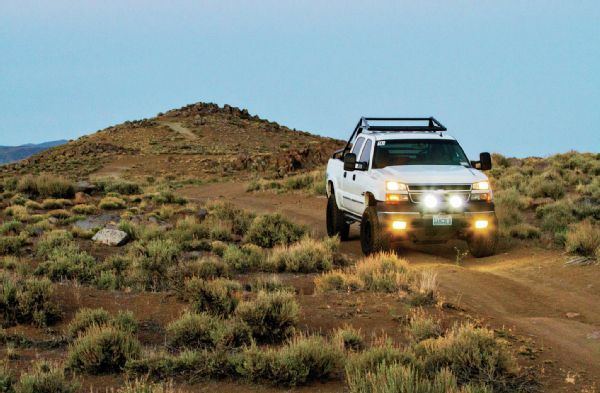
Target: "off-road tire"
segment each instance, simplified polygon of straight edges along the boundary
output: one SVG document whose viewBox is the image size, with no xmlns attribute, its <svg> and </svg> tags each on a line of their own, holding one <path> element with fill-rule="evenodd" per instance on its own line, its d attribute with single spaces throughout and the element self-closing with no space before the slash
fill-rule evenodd
<svg viewBox="0 0 600 393">
<path fill-rule="evenodd" d="M 328 236 L 333 236 L 338 235 L 341 241 L 345 241 L 349 239 L 349 234 L 350 224 L 346 223 L 343 212 L 338 208 L 333 190 L 328 198 L 328 201 L 326 211 L 326 222 L 327 232 Z"/>
<path fill-rule="evenodd" d="M 494 230 L 492 233 L 484 234 L 480 234 L 471 236 L 467 241 L 471 254 L 476 258 L 488 257 L 495 254 L 498 238 L 497 234 Z"/>
<path fill-rule="evenodd" d="M 385 251 L 391 251 L 391 240 L 389 235 L 380 224 L 375 207 L 370 206 L 366 208 L 363 214 L 360 227 L 360 236 L 362 252 L 366 255 L 369 255 L 376 252 Z"/>
</svg>

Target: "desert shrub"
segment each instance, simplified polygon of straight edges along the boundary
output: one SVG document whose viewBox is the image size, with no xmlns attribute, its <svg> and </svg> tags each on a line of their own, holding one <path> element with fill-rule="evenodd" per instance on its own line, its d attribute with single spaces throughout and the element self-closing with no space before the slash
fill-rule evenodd
<svg viewBox="0 0 600 393">
<path fill-rule="evenodd" d="M 360 329 L 357 329 L 347 325 L 334 331 L 333 340 L 341 349 L 356 351 L 363 350 L 365 346 L 364 338 Z"/>
<path fill-rule="evenodd" d="M 431 376 L 426 376 L 421 373 L 417 367 L 410 365 L 406 366 L 399 364 L 388 364 L 384 363 L 377 366 L 375 370 L 355 375 L 347 375 L 348 382 L 350 393 L 393 393 L 397 392 L 410 393 L 493 393 L 490 387 L 478 385 L 474 386 L 470 385 L 466 385 L 459 387 L 456 378 L 451 371 L 444 369 L 440 370 Z"/>
<path fill-rule="evenodd" d="M 572 225 L 569 229 L 566 235 L 566 251 L 571 252 L 586 256 L 594 256 L 595 251 L 600 247 L 600 227 L 591 223 L 590 221 L 584 221 L 580 223 Z"/>
<path fill-rule="evenodd" d="M 0 235 L 4 235 L 3 236 L 11 234 L 14 235 L 18 235 L 23 228 L 24 225 L 19 221 L 17 220 L 10 220 L 12 221 L 7 221 L 3 222 L 0 226 Z"/>
<path fill-rule="evenodd" d="M 335 271 L 326 272 L 322 274 L 314 279 L 315 284 L 315 288 L 318 292 L 341 291 L 357 291 L 363 287 L 363 283 L 356 275 L 338 270 L 333 270 Z"/>
<path fill-rule="evenodd" d="M 127 206 L 124 200 L 120 198 L 111 196 L 106 196 L 100 200 L 99 205 L 98 205 L 100 209 L 107 210 L 114 210 L 123 209 Z"/>
<path fill-rule="evenodd" d="M 235 245 L 230 245 L 223 251 L 223 261 L 234 270 L 240 272 L 246 272 L 258 268 L 261 264 L 264 257 L 263 249 L 253 244 L 245 244 L 241 248 Z"/>
<path fill-rule="evenodd" d="M 364 289 L 376 292 L 391 292 L 408 287 L 412 277 L 410 269 L 406 260 L 398 257 L 395 253 L 376 253 L 359 260 L 356 264 L 356 274 L 363 284 Z"/>
<path fill-rule="evenodd" d="M 223 255 L 228 246 L 227 244 L 221 241 L 216 240 L 211 242 L 211 251 L 215 254 L 219 256 Z"/>
<path fill-rule="evenodd" d="M 137 271 L 136 276 L 142 289 L 152 289 L 156 290 L 165 289 L 167 282 L 167 274 L 169 267 L 175 265 L 180 252 L 180 246 L 170 239 L 156 239 L 148 241 L 144 244 L 140 243 L 137 246 L 134 266 Z"/>
<path fill-rule="evenodd" d="M 71 206 L 72 204 L 71 200 L 66 199 L 62 199 L 48 198 L 49 199 L 44 199 L 42 202 L 42 208 L 46 210 L 59 209 L 61 209 L 66 206 Z"/>
<path fill-rule="evenodd" d="M 416 359 L 413 354 L 397 347 L 386 341 L 383 341 L 366 350 L 353 353 L 347 359 L 345 367 L 346 376 L 346 380 L 351 392 L 374 392 L 374 386 L 369 383 L 370 376 L 383 366 L 390 366 L 394 365 L 407 366 L 416 364 Z"/>
<path fill-rule="evenodd" d="M 76 214 L 89 215 L 95 214 L 98 210 L 95 206 L 88 204 L 79 204 L 72 207 L 72 212 Z"/>
<path fill-rule="evenodd" d="M 528 185 L 529 195 L 532 197 L 549 197 L 556 200 L 562 197 L 565 193 L 565 186 L 559 175 L 553 174 L 545 174 L 532 177 Z"/>
<path fill-rule="evenodd" d="M 60 308 L 51 300 L 53 293 L 53 289 L 49 280 L 45 279 L 35 279 L 19 280 L 6 276 L 0 276 L 0 315 L 2 315 L 2 326 L 9 326 L 17 323 L 31 323 L 37 326 L 45 326 L 59 319 L 60 315 Z"/>
<path fill-rule="evenodd" d="M 489 385 L 496 391 L 513 391 L 506 385 L 515 379 L 518 369 L 515 361 L 506 343 L 496 338 L 491 330 L 475 327 L 469 324 L 456 325 L 442 337 L 427 339 L 415 345 L 413 349 L 415 354 L 420 361 L 426 375 L 432 376 L 444 368 L 448 368 L 456 377 L 459 384 L 477 383 Z"/>
<path fill-rule="evenodd" d="M 23 222 L 29 221 L 30 217 L 30 216 L 28 211 L 26 207 L 18 205 L 13 205 L 8 207 L 4 210 L 4 211 L 7 216 L 12 217 L 16 220 Z"/>
<path fill-rule="evenodd" d="M 226 223 L 226 222 L 218 220 L 211 220 L 211 222 L 205 222 L 209 227 L 209 236 L 211 240 L 227 242 L 232 240 L 232 235 L 231 226 Z"/>
<path fill-rule="evenodd" d="M 336 244 L 333 240 L 325 241 L 315 240 L 305 236 L 301 241 L 290 245 L 281 245 L 274 248 L 270 258 L 269 265 L 280 271 L 298 272 L 307 273 L 331 270 L 336 259 L 336 255 L 339 244 L 339 239 Z"/>
<path fill-rule="evenodd" d="M 99 191 L 105 193 L 117 193 L 123 195 L 133 195 L 142 193 L 142 189 L 140 185 L 134 182 L 117 179 L 108 178 L 106 179 L 101 179 L 96 182 L 96 185 Z"/>
<path fill-rule="evenodd" d="M 299 319 L 299 307 L 292 293 L 286 292 L 259 292 L 256 299 L 247 301 L 240 302 L 235 311 L 235 315 L 248 324 L 252 332 L 253 337 L 260 342 L 276 342 L 290 336 L 294 331 Z"/>
<path fill-rule="evenodd" d="M 134 381 L 126 381 L 124 386 L 120 387 L 115 393 L 174 393 L 178 392 L 173 388 L 172 383 L 154 383 L 148 382 L 142 379 L 137 379 Z"/>
<path fill-rule="evenodd" d="M 437 273 L 431 270 L 422 270 L 416 277 L 413 283 L 412 291 L 410 293 L 407 300 L 411 306 L 426 306 L 435 304 L 437 300 Z"/>
<path fill-rule="evenodd" d="M 440 336 L 442 332 L 440 324 L 440 321 L 426 314 L 422 309 L 418 308 L 412 312 L 409 318 L 407 328 L 407 333 L 412 340 L 419 342 L 423 340 Z"/>
<path fill-rule="evenodd" d="M 536 227 L 530 224 L 526 223 L 521 223 L 515 225 L 511 227 L 509 232 L 510 236 L 515 238 L 522 239 L 536 239 L 540 237 L 540 230 Z"/>
<path fill-rule="evenodd" d="M 187 203 L 187 200 L 184 198 L 176 195 L 172 192 L 163 190 L 151 196 L 152 201 L 159 204 L 178 204 L 183 205 Z"/>
<path fill-rule="evenodd" d="M 258 277 L 252 280 L 245 285 L 245 289 L 250 292 L 258 292 L 262 291 L 269 292 L 285 291 L 294 292 L 295 288 L 292 286 L 285 284 L 275 275 L 268 277 Z"/>
<path fill-rule="evenodd" d="M 197 312 L 209 312 L 218 315 L 226 316 L 231 314 L 238 307 L 241 286 L 238 282 L 220 278 L 212 280 L 205 280 L 195 277 L 186 281 L 183 297 L 192 303 L 192 308 Z"/>
<path fill-rule="evenodd" d="M 220 278 L 225 278 L 229 276 L 229 267 L 220 259 L 214 256 L 210 256 L 195 260 L 182 262 L 175 266 L 171 267 L 167 274 L 172 288 L 178 289 L 183 287 L 186 280 L 194 277 L 206 280 Z"/>
<path fill-rule="evenodd" d="M 94 325 L 76 339 L 74 343 L 70 346 L 66 362 L 67 367 L 72 370 L 97 374 L 116 372 L 121 371 L 128 360 L 140 358 L 141 350 L 141 346 L 137 339 L 133 338 L 130 332 L 126 332 L 113 326 L 98 326 Z"/>
<path fill-rule="evenodd" d="M 117 254 L 108 257 L 97 267 L 101 274 L 94 279 L 94 285 L 100 289 L 107 289 L 116 290 L 125 287 L 128 281 L 127 272 L 132 263 L 131 259 L 126 255 L 121 255 Z"/>
<path fill-rule="evenodd" d="M 76 314 L 67 327 L 67 333 L 70 337 L 75 338 L 82 333 L 83 333 L 93 326 L 97 326 L 110 325 L 122 331 L 132 333 L 137 330 L 137 323 L 131 312 L 119 312 L 116 316 L 112 316 L 105 310 L 101 308 L 94 309 L 86 308 L 81 308 Z"/>
<path fill-rule="evenodd" d="M 199 240 L 210 238 L 210 229 L 204 224 L 199 222 L 197 218 L 192 216 L 186 216 L 185 218 L 178 220 L 174 229 L 169 232 L 169 236 L 178 243 L 185 249 L 193 249 Z"/>
<path fill-rule="evenodd" d="M 47 255 L 46 259 L 43 263 L 39 264 L 35 271 L 36 275 L 45 275 L 53 281 L 59 281 L 64 279 L 71 280 L 77 280 L 84 283 L 91 282 L 94 278 L 97 270 L 97 266 L 95 258 L 84 251 L 80 250 L 76 244 L 72 243 L 63 246 L 56 247 Z"/>
<path fill-rule="evenodd" d="M 28 200 L 25 202 L 25 206 L 27 209 L 34 210 L 41 210 L 42 208 L 42 204 L 32 200 Z"/>
<path fill-rule="evenodd" d="M 274 385 L 290 387 L 305 384 L 311 381 L 318 380 L 322 381 L 336 372 L 342 365 L 343 354 L 337 346 L 319 336 L 307 336 L 301 335 L 293 338 L 282 347 L 277 349 L 260 349 L 255 346 L 248 347 L 233 361 L 237 372 L 241 377 L 253 382 L 262 382 Z"/>
<path fill-rule="evenodd" d="M 47 216 L 56 218 L 61 219 L 65 219 L 70 217 L 71 216 L 70 212 L 64 209 L 54 209 L 56 210 L 52 210 L 47 213 Z"/>
<path fill-rule="evenodd" d="M 541 229 L 553 235 L 555 241 L 559 243 L 564 243 L 566 233 L 568 226 L 576 220 L 574 214 L 574 205 L 568 200 L 561 200 L 550 204 L 539 206 L 536 210 L 536 216 L 541 219 L 540 222 Z"/>
<path fill-rule="evenodd" d="M 75 187 L 71 182 L 59 176 L 46 174 L 38 176 L 26 175 L 20 179 L 16 187 L 19 192 L 34 196 L 50 198 L 72 198 L 75 192 Z"/>
<path fill-rule="evenodd" d="M 167 327 L 167 339 L 170 346 L 176 348 L 211 348 L 217 345 L 224 327 L 224 322 L 219 318 L 207 313 L 191 313 L 187 312 L 178 319 L 170 323 Z"/>
<path fill-rule="evenodd" d="M 59 248 L 66 247 L 72 244 L 73 237 L 72 234 L 67 231 L 63 230 L 53 230 L 53 231 L 45 233 L 43 235 L 36 245 L 35 249 L 37 257 L 44 257 L 49 255 L 54 249 Z"/>
<path fill-rule="evenodd" d="M 3 360 L 0 364 L 0 392 L 5 393 L 15 393 L 15 385 L 14 387 L 16 381 L 14 376 L 7 366 L 6 360 Z"/>
<path fill-rule="evenodd" d="M 23 232 L 17 236 L 12 236 L 0 235 L 0 255 L 15 255 L 20 253 L 22 248 L 25 244 L 28 236 L 26 232 Z"/>
<path fill-rule="evenodd" d="M 299 240 L 305 233 L 305 229 L 289 221 L 279 214 L 262 215 L 255 218 L 247 231 L 245 239 L 249 242 L 265 248 L 271 248 L 278 244 L 286 245 Z"/>
<path fill-rule="evenodd" d="M 16 390 L 19 393 L 76 393 L 80 391 L 80 384 L 76 381 L 70 381 L 66 378 L 63 367 L 43 361 L 35 364 L 33 370 L 21 376 L 19 385 Z"/>
</svg>

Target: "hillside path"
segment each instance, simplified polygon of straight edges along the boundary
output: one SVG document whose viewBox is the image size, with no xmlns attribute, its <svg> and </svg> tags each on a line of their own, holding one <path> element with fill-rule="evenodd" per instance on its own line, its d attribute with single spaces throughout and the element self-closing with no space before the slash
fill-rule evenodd
<svg viewBox="0 0 600 393">
<path fill-rule="evenodd" d="M 184 126 L 179 122 L 165 121 L 158 121 L 159 124 L 169 127 L 173 131 L 182 135 L 188 139 L 193 140 L 197 140 L 198 136 L 192 131 L 188 128 Z"/>
<path fill-rule="evenodd" d="M 400 252 L 411 264 L 435 270 L 438 274 L 441 295 L 448 301 L 465 309 L 468 313 L 481 318 L 496 329 L 505 327 L 511 329 L 518 335 L 530 338 L 543 351 L 535 356 L 550 367 L 558 368 L 554 374 L 562 375 L 562 380 L 556 380 L 556 387 L 545 387 L 544 391 L 580 391 L 581 387 L 593 384 L 600 387 L 600 268 L 596 266 L 564 266 L 565 256 L 556 250 L 547 250 L 535 247 L 515 247 L 491 257 L 478 259 L 468 256 L 458 266 L 455 262 L 456 251 L 453 247 L 465 247 L 464 243 L 456 242 L 445 245 L 412 247 Z M 309 225 L 315 235 L 324 235 L 326 198 L 299 193 L 287 193 L 277 194 L 269 192 L 245 193 L 245 183 L 232 183 L 218 183 L 186 187 L 181 190 L 182 195 L 194 200 L 222 199 L 230 201 L 239 207 L 258 212 L 279 212 L 302 224 Z M 357 225 L 352 225 L 351 240 L 342 243 L 342 251 L 355 256 L 361 256 Z M 564 389 L 566 376 L 574 376 L 577 390 Z"/>
</svg>

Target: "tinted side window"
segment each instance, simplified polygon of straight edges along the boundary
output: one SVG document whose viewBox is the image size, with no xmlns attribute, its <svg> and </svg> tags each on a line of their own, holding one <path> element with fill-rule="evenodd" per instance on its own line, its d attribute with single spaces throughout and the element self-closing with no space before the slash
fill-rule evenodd
<svg viewBox="0 0 600 393">
<path fill-rule="evenodd" d="M 359 162 L 366 162 L 368 167 L 368 165 L 370 161 L 371 154 L 372 142 L 371 140 L 367 140 L 367 141 L 360 157 Z"/>
<path fill-rule="evenodd" d="M 356 142 L 351 151 L 351 153 L 353 153 L 357 155 L 359 154 L 364 141 L 364 138 L 358 138 Z"/>
</svg>

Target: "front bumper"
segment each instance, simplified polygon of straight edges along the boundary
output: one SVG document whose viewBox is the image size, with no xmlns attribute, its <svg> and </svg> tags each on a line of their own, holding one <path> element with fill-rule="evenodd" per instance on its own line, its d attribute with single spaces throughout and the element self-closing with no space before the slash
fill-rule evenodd
<svg viewBox="0 0 600 393">
<path fill-rule="evenodd" d="M 377 212 L 379 224 L 395 241 L 410 241 L 420 243 L 433 243 L 442 242 L 452 239 L 467 239 L 472 236 L 491 235 L 497 231 L 497 220 L 493 203 L 483 202 L 469 204 L 465 210 L 461 211 L 442 210 L 435 212 L 422 211 L 414 204 L 410 203 L 394 205 L 389 205 L 382 203 L 377 203 Z M 450 216 L 452 220 L 452 225 L 434 225 L 434 216 Z M 406 223 L 404 229 L 394 229 L 392 225 L 395 221 L 401 221 Z M 475 224 L 478 221 L 487 221 L 487 227 L 478 229 Z"/>
</svg>

